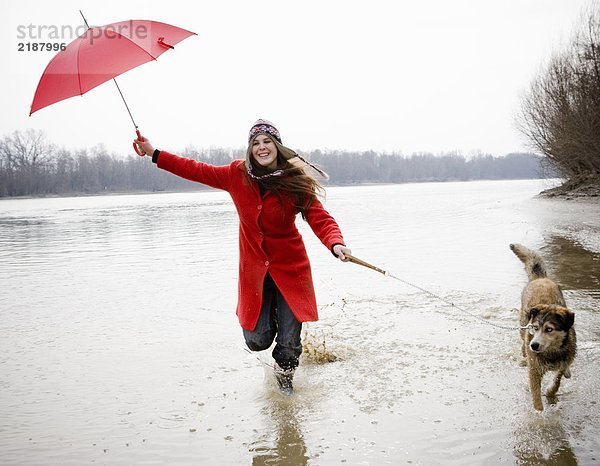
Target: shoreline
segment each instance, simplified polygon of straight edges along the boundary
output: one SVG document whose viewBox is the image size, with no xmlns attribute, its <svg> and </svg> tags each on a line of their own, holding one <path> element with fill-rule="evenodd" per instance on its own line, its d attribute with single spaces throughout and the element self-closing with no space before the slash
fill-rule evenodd
<svg viewBox="0 0 600 466">
<path fill-rule="evenodd" d="M 595 200 L 600 197 L 600 176 L 593 176 L 566 180 L 556 187 L 541 191 L 534 197 L 549 199 L 560 199 L 568 201 L 587 200 Z M 215 190 L 208 187 L 202 187 L 195 189 L 149 190 L 112 191 L 57 193 L 38 195 L 16 196 L 8 196 L 0 197 L 0 202 L 7 200 L 21 200 L 89 197 L 108 196 L 142 195 L 147 194 L 168 194 L 183 193 L 210 192 Z M 366 182 L 342 184 L 328 184 L 324 186 L 325 189 L 333 187 L 376 186 L 428 183 L 440 183 L 486 181 L 514 181 L 525 180 L 520 178 L 491 180 L 481 179 L 465 180 L 418 180 L 399 183 L 381 182 Z"/>
<path fill-rule="evenodd" d="M 591 176 L 574 178 L 565 180 L 562 184 L 556 187 L 545 190 L 538 194 L 538 197 L 569 200 L 594 200 L 600 196 L 600 175 L 595 176 Z"/>
<path fill-rule="evenodd" d="M 200 187 L 195 189 L 147 190 L 113 191 L 108 190 L 104 191 L 88 192 L 51 193 L 40 195 L 10 196 L 0 197 L 0 202 L 7 200 L 56 199 L 54 198 L 110 196 L 137 195 L 146 194 L 164 194 L 185 193 L 206 192 L 217 191 L 209 187 Z M 433 179 L 408 181 L 400 183 L 384 182 L 364 182 L 341 184 L 329 183 L 323 186 L 326 189 L 336 187 L 380 186 L 429 183 L 446 183 L 488 181 L 519 181 L 531 179 L 553 179 L 551 178 L 509 178 L 505 179 L 478 179 L 460 180 L 456 179 L 440 180 L 431 180 Z M 558 189 L 561 186 L 542 191 L 537 196 L 548 197 L 552 197 L 559 196 L 556 194 L 544 195 L 544 194 Z M 590 196 L 600 196 L 600 186 L 597 194 L 593 194 Z"/>
</svg>

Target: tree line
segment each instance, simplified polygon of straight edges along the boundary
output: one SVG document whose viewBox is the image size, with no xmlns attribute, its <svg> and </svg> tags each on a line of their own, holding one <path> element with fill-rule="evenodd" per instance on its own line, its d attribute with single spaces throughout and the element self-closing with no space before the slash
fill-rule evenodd
<svg viewBox="0 0 600 466">
<path fill-rule="evenodd" d="M 169 191 L 203 189 L 201 185 L 184 180 L 156 168 L 147 157 L 139 157 L 133 154 L 126 157 L 110 154 L 101 145 L 86 149 L 72 151 L 58 148 L 47 140 L 41 131 L 28 130 L 15 132 L 0 139 L 0 197 L 17 196 L 37 196 L 67 194 L 90 194 L 106 192 Z M 528 179 L 554 175 L 542 169 L 540 157 L 526 153 L 509 154 L 503 157 L 494 157 L 488 154 L 466 157 L 457 152 L 444 154 L 417 153 L 407 157 L 394 153 L 388 153 L 314 150 L 303 155 L 330 174 L 330 184 L 393 183 L 435 181 L 462 181 L 480 179 Z M 233 159 L 245 158 L 245 149 L 203 148 L 188 147 L 180 153 L 184 156 L 216 165 L 229 164 Z"/>
</svg>

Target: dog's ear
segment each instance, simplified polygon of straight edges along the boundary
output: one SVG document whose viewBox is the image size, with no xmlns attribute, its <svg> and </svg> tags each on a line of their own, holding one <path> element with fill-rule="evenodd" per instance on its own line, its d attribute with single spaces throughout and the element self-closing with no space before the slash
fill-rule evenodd
<svg viewBox="0 0 600 466">
<path fill-rule="evenodd" d="M 560 314 L 564 323 L 563 328 L 566 331 L 570 329 L 574 324 L 575 314 L 565 308 L 564 310 L 561 310 Z"/>
<path fill-rule="evenodd" d="M 536 307 L 534 307 L 529 310 L 529 319 L 530 321 L 536 317 L 539 313 L 540 311 L 541 310 Z"/>
</svg>

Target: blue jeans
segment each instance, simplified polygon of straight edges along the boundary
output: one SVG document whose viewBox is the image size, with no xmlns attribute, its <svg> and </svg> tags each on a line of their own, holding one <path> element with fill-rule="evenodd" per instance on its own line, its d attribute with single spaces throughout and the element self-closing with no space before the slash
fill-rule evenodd
<svg viewBox="0 0 600 466">
<path fill-rule="evenodd" d="M 243 329 L 244 338 L 249 349 L 253 351 L 260 351 L 268 349 L 275 339 L 276 345 L 272 353 L 273 357 L 279 366 L 285 370 L 293 369 L 298 366 L 298 358 L 302 352 L 301 335 L 302 323 L 297 321 L 286 301 L 268 273 L 265 277 L 263 292 L 263 303 L 257 325 L 253 331 Z"/>
</svg>

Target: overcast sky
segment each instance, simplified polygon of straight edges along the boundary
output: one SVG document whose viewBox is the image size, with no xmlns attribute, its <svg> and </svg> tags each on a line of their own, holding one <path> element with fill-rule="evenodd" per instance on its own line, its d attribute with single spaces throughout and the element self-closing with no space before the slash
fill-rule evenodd
<svg viewBox="0 0 600 466">
<path fill-rule="evenodd" d="M 71 149 L 103 144 L 111 151 L 121 154 L 130 152 L 134 129 L 114 85 L 110 81 L 82 96 L 63 101 L 27 116 L 40 76 L 55 53 L 18 51 L 18 43 L 48 41 L 49 37 L 23 37 L 18 32 L 29 25 L 61 28 L 81 26 L 80 7 L 93 26 L 131 19 L 149 19 L 169 23 L 198 33 L 152 62 L 125 73 L 118 80 L 141 130 L 157 147 L 177 151 L 189 146 L 244 147 L 249 127 L 258 118 L 267 118 L 279 127 L 285 144 L 297 149 L 346 149 L 412 153 L 418 151 L 438 152 L 456 150 L 469 154 L 478 151 L 499 155 L 527 149 L 526 142 L 515 128 L 513 117 L 519 107 L 520 96 L 552 52 L 568 41 L 574 26 L 588 0 L 504 0 L 354 1 L 350 0 L 256 1 L 103 0 L 98 2 L 5 0 L 0 5 L 1 94 L 0 136 L 28 128 L 42 129 L 50 140 Z M 73 36 L 52 42 L 71 42 Z"/>
</svg>

